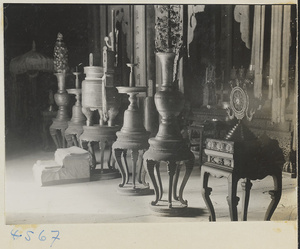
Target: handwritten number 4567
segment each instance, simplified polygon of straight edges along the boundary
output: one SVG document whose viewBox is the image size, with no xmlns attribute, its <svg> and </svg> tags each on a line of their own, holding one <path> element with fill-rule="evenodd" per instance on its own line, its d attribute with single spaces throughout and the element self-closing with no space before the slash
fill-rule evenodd
<svg viewBox="0 0 300 249">
<path fill-rule="evenodd" d="M 53 233 L 56 233 L 56 236 L 52 237 L 53 240 L 50 246 L 51 247 L 56 240 L 60 240 L 59 235 L 59 231 L 55 230 L 50 231 Z M 13 229 L 11 232 L 13 239 L 14 240 L 15 240 L 20 237 L 22 237 L 22 234 L 18 234 L 18 232 L 19 230 L 14 231 Z M 31 235 L 35 233 L 34 232 L 30 230 L 26 232 L 25 239 L 26 241 L 30 241 L 31 239 Z M 46 240 L 46 236 L 43 235 L 44 231 L 45 230 L 43 230 L 39 233 L 38 238 L 40 241 L 44 241 Z"/>
</svg>

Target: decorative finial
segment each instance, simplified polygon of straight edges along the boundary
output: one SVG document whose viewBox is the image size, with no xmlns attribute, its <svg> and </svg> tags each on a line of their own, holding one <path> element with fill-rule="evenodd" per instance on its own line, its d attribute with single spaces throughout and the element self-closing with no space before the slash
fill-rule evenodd
<svg viewBox="0 0 300 249">
<path fill-rule="evenodd" d="M 89 56 L 89 66 L 92 67 L 93 65 L 93 53 L 90 53 Z"/>
<path fill-rule="evenodd" d="M 65 72 L 68 68 L 68 50 L 65 46 L 64 42 L 63 41 L 63 35 L 60 33 L 58 33 L 57 38 L 54 49 L 54 70 L 59 73 L 61 72 Z"/>
<path fill-rule="evenodd" d="M 57 35 L 57 41 L 62 41 L 63 39 L 63 35 L 59 32 Z"/>
</svg>

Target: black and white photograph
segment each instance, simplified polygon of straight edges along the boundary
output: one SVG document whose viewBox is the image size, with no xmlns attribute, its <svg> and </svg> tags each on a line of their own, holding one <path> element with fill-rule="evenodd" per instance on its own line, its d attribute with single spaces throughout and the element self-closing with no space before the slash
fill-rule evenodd
<svg viewBox="0 0 300 249">
<path fill-rule="evenodd" d="M 14 1 L 2 3 L 3 49 L 2 107 L 3 113 L 3 198 L 3 224 L 10 231 L 5 236 L 13 248 L 49 248 L 79 248 L 76 239 L 62 247 L 63 235 L 52 225 L 89 226 L 98 225 L 104 229 L 119 227 L 110 236 L 111 244 L 97 247 L 96 243 L 86 244 L 86 248 L 117 248 L 118 236 L 135 226 L 143 226 L 140 234 L 137 228 L 130 236 L 139 239 L 140 246 L 133 241 L 120 244 L 124 248 L 143 248 L 142 236 L 149 242 L 157 237 L 166 244 L 145 244 L 144 248 L 185 248 L 185 239 L 189 248 L 222 248 L 213 245 L 213 224 L 229 231 L 235 225 L 245 226 L 256 224 L 251 230 L 276 223 L 293 228 L 289 248 L 297 248 L 298 196 L 298 11 L 297 4 L 234 4 L 198 2 L 186 3 L 127 3 L 77 2 L 30 3 Z M 211 236 L 209 245 L 189 242 L 185 230 L 180 240 L 180 225 L 202 227 Z M 276 242 L 283 234 L 280 228 L 269 228 L 270 232 L 280 234 L 271 241 L 281 248 L 281 244 Z M 168 233 L 177 238 L 172 231 L 173 225 L 180 243 L 168 244 Z M 161 226 L 167 230 L 165 240 L 154 231 Z M 249 248 L 238 243 L 225 248 Z M 251 248 L 270 248 L 254 242 Z"/>
</svg>

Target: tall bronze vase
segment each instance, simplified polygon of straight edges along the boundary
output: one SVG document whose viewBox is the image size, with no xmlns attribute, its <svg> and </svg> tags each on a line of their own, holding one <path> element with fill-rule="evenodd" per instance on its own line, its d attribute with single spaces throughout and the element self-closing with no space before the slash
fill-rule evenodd
<svg viewBox="0 0 300 249">
<path fill-rule="evenodd" d="M 57 111 L 56 121 L 66 122 L 69 120 L 69 116 L 68 112 L 67 107 L 70 101 L 70 97 L 65 88 L 65 73 L 55 73 L 56 76 L 58 81 L 58 90 L 56 94 L 55 92 L 54 98 L 56 103 L 58 107 L 58 113 Z"/>
<path fill-rule="evenodd" d="M 161 91 L 156 93 L 154 99 L 156 107 L 161 117 L 161 120 L 158 132 L 156 136 L 148 140 L 150 145 L 149 149 L 144 154 L 143 158 L 155 191 L 155 200 L 151 202 L 151 209 L 159 213 L 174 215 L 185 212 L 187 205 L 187 201 L 183 199 L 183 191 L 186 184 L 192 171 L 194 163 L 194 156 L 181 136 L 179 125 L 177 121 L 177 117 L 183 109 L 184 105 L 184 96 L 173 84 L 173 73 L 175 54 L 171 53 L 158 53 L 157 55 L 160 61 L 162 70 L 162 82 Z M 160 162 L 162 161 L 167 162 L 167 168 L 169 176 L 168 202 L 161 201 L 163 196 L 163 187 L 162 180 L 160 177 Z M 185 173 L 179 190 L 179 194 L 177 196 L 177 188 L 181 166 L 180 162 L 185 161 Z M 159 205 L 156 204 L 160 201 Z"/>
<path fill-rule="evenodd" d="M 157 92 L 154 99 L 157 110 L 161 116 L 161 121 L 158 132 L 156 136 L 156 140 L 180 140 L 182 139 L 178 123 L 176 118 L 182 110 L 184 106 L 184 97 L 182 93 L 176 89 L 173 85 L 173 70 L 175 55 L 174 53 L 169 53 L 166 52 L 162 53 L 156 53 L 160 61 L 162 70 L 162 82 L 161 91 Z"/>
</svg>

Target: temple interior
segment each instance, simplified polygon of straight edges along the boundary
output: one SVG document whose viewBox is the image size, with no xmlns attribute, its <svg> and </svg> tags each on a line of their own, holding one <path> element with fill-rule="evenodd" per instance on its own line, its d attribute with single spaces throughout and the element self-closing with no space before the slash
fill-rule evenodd
<svg viewBox="0 0 300 249">
<path fill-rule="evenodd" d="M 25 224 L 156 223 L 203 223 L 241 221 L 297 221 L 298 90 L 297 5 L 245 5 L 219 4 L 199 5 L 62 4 L 17 4 L 3 4 L 4 32 L 3 108 L 4 112 L 3 145 L 5 225 Z"/>
</svg>

